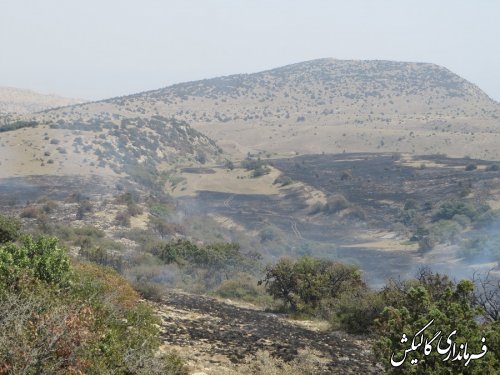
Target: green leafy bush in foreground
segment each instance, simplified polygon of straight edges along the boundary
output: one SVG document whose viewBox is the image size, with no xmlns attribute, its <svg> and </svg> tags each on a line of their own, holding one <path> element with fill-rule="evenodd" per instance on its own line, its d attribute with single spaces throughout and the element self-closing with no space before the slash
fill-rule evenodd
<svg viewBox="0 0 500 375">
<path fill-rule="evenodd" d="M 474 304 L 474 284 L 468 280 L 463 280 L 457 283 L 452 282 L 445 276 L 432 273 L 423 273 L 419 279 L 388 285 L 383 292 L 386 306 L 376 323 L 380 339 L 375 347 L 375 353 L 386 369 L 388 373 L 403 374 L 493 374 L 500 366 L 499 352 L 500 334 L 499 320 L 492 323 L 481 323 L 480 317 L 484 312 L 481 307 Z M 409 352 L 405 362 L 401 366 L 395 367 L 391 365 L 391 355 L 397 363 L 404 358 L 405 350 L 411 347 L 413 336 L 432 321 L 431 325 L 424 331 L 427 340 L 431 340 L 438 331 L 442 331 L 443 341 L 440 346 L 446 349 L 448 336 L 456 329 L 456 334 L 450 339 L 456 344 L 457 354 L 461 344 L 468 344 L 467 352 L 477 354 L 482 353 L 483 336 L 489 350 L 484 357 L 465 366 L 465 359 L 452 361 L 452 357 L 445 361 L 446 355 L 442 355 L 437 352 L 437 341 L 432 343 L 432 350 L 425 356 L 423 343 L 417 350 Z M 415 365 L 410 362 L 417 359 Z M 420 343 L 420 337 L 415 341 Z M 403 338 L 405 333 L 407 341 Z"/>
<path fill-rule="evenodd" d="M 161 355 L 158 351 L 160 344 L 158 326 L 159 322 L 149 305 L 140 301 L 139 296 L 123 278 L 111 269 L 87 263 L 71 262 L 65 250 L 59 247 L 56 238 L 42 237 L 35 239 L 26 236 L 19 244 L 11 242 L 0 246 L 0 374 L 183 374 L 182 360 L 174 353 L 165 353 Z"/>
<path fill-rule="evenodd" d="M 379 338 L 374 348 L 376 356 L 388 373 L 407 374 L 492 374 L 500 367 L 500 323 L 498 316 L 498 283 L 483 278 L 479 284 L 468 280 L 454 282 L 447 277 L 423 268 L 415 278 L 403 281 L 390 280 L 383 289 L 378 291 L 370 290 L 362 281 L 358 270 L 354 267 L 334 262 L 306 257 L 295 259 L 283 258 L 273 265 L 268 266 L 263 281 L 267 290 L 274 298 L 283 302 L 288 311 L 308 317 L 327 317 L 332 324 L 333 329 L 343 328 L 350 332 L 374 334 Z M 403 358 L 406 349 L 411 347 L 413 336 L 433 320 L 432 325 L 426 330 L 426 339 L 431 340 L 438 330 L 444 337 L 441 347 L 446 347 L 446 339 L 456 329 L 456 335 L 452 337 L 458 351 L 461 344 L 468 343 L 468 353 L 479 354 L 483 352 L 482 345 L 486 343 L 488 350 L 484 357 L 465 365 L 466 360 L 444 361 L 445 356 L 439 354 L 436 349 L 437 341 L 433 343 L 431 353 L 425 356 L 423 343 L 418 350 L 409 352 L 407 360 L 398 367 L 391 366 L 391 355 L 397 362 Z M 417 365 L 410 362 L 414 359 L 418 360 Z M 409 340 L 404 342 L 403 333 Z"/>
</svg>

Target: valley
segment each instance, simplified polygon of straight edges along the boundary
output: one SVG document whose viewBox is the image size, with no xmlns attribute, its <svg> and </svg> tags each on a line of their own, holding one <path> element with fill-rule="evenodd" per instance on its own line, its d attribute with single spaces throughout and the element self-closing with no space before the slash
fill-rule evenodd
<svg viewBox="0 0 500 375">
<path fill-rule="evenodd" d="M 414 290 L 423 287 L 427 305 L 442 308 L 457 302 L 462 278 L 474 280 L 466 308 L 484 307 L 483 321 L 497 320 L 500 272 L 500 126 L 500 105 L 473 84 L 439 65 L 390 61 L 318 59 L 251 74 L 241 74 L 183 83 L 151 91 L 93 102 L 58 101 L 39 106 L 0 97 L 0 120 L 0 210 L 9 240 L 21 245 L 24 236 L 56 236 L 78 274 L 82 267 L 104 266 L 101 276 L 115 271 L 135 296 L 156 312 L 160 343 L 158 355 L 176 350 L 186 367 L 180 374 L 379 373 L 387 368 L 387 358 L 376 358 L 373 352 L 384 353 L 377 338 L 389 312 L 399 313 L 412 303 Z M 477 275 L 488 275 L 483 284 Z M 9 244 L 0 251 L 13 251 Z"/>
</svg>

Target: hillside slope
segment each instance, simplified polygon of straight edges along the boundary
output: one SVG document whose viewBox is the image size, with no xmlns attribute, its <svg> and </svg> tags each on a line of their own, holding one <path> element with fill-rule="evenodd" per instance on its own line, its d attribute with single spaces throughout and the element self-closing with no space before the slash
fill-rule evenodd
<svg viewBox="0 0 500 375">
<path fill-rule="evenodd" d="M 242 74 L 178 84 L 157 90 L 45 112 L 40 118 L 47 121 L 108 116 L 138 117 L 158 114 L 183 120 L 217 141 L 228 152 L 241 156 L 249 152 L 264 151 L 283 155 L 301 153 L 376 152 L 380 151 L 407 152 L 419 154 L 446 153 L 452 156 L 468 155 L 480 158 L 500 159 L 500 150 L 495 146 L 499 141 L 500 106 L 476 86 L 446 69 L 433 64 L 384 61 L 367 61 L 319 59 L 252 74 Z"/>
<path fill-rule="evenodd" d="M 57 107 L 72 105 L 84 102 L 85 100 L 68 98 L 52 95 L 41 94 L 31 90 L 7 87 L 0 87 L 0 114 L 11 113 L 15 113 L 22 114 L 35 112 Z"/>
<path fill-rule="evenodd" d="M 8 177 L 38 175 L 75 175 L 88 176 L 92 175 L 134 177 L 148 184 L 149 174 L 154 175 L 171 167 L 176 163 L 199 165 L 217 157 L 219 150 L 213 141 L 192 128 L 184 122 L 157 116 L 149 118 L 135 118 L 119 120 L 98 120 L 58 121 L 31 127 L 26 127 L 15 130 L 1 132 L 0 151 L 0 178 Z"/>
</svg>

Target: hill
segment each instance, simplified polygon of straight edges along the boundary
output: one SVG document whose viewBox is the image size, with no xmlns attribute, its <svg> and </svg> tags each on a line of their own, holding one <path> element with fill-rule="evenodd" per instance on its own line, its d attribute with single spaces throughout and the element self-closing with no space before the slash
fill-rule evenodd
<svg viewBox="0 0 500 375">
<path fill-rule="evenodd" d="M 28 123 L 26 127 L 1 132 L 0 155 L 1 177 L 40 175 L 71 175 L 134 176 L 142 180 L 147 180 L 146 172 L 156 174 L 178 162 L 186 164 L 201 164 L 216 157 L 219 151 L 214 142 L 183 122 L 158 116 L 147 118 L 139 118 L 123 119 L 119 121 L 101 120 L 58 121 L 39 125 Z"/>
<path fill-rule="evenodd" d="M 41 94 L 31 90 L 7 87 L 0 87 L 0 114 L 12 113 L 16 113 L 20 114 L 36 112 L 52 108 L 72 105 L 84 102 L 84 100 L 80 99 L 67 98 L 54 95 Z"/>
<path fill-rule="evenodd" d="M 215 140 L 228 152 L 240 156 L 249 152 L 262 151 L 284 155 L 299 153 L 377 152 L 408 152 L 418 154 L 445 153 L 451 156 L 471 156 L 489 159 L 500 159 L 499 151 L 495 145 L 499 142 L 498 125 L 500 114 L 500 106 L 476 86 L 446 69 L 433 64 L 385 61 L 368 61 L 319 59 L 252 74 L 241 74 L 173 85 L 162 89 L 44 112 L 41 118 L 46 121 L 107 116 L 139 117 L 157 114 L 186 121 L 194 127 Z"/>
</svg>

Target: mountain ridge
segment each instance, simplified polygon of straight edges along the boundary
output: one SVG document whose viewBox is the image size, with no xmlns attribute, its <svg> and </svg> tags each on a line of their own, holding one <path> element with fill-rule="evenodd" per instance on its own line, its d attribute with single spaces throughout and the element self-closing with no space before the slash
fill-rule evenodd
<svg viewBox="0 0 500 375">
<path fill-rule="evenodd" d="M 255 73 L 231 75 L 177 84 L 150 91 L 57 109 L 48 110 L 35 116 L 44 123 L 65 120 L 149 117 L 157 115 L 184 121 L 216 141 L 233 156 L 238 157 L 257 152 L 285 155 L 300 153 L 376 152 L 380 151 L 407 152 L 416 154 L 443 153 L 456 156 L 470 155 L 478 158 L 499 159 L 500 155 L 495 146 L 500 140 L 498 121 L 500 117 L 500 106 L 478 87 L 447 69 L 433 63 L 412 63 L 382 60 L 342 60 L 327 58 L 297 63 Z"/>
<path fill-rule="evenodd" d="M 43 110 L 64 106 L 79 104 L 85 102 L 83 99 L 69 98 L 53 94 L 43 94 L 30 89 L 16 88 L 14 87 L 0 86 L 0 114 L 16 113 L 21 114 L 37 112 Z"/>
<path fill-rule="evenodd" d="M 249 77 L 257 75 L 270 73 L 281 70 L 289 69 L 302 66 L 306 64 L 311 64 L 323 62 L 334 62 L 355 63 L 359 62 L 376 63 L 383 63 L 410 64 L 420 66 L 426 66 L 435 67 L 455 75 L 458 75 L 446 67 L 430 62 L 400 61 L 395 60 L 375 59 L 365 59 L 361 60 L 349 59 L 340 59 L 329 57 L 325 58 L 321 58 L 294 63 L 272 68 L 249 73 L 240 73 L 224 75 L 188 81 L 179 82 L 158 88 L 142 91 L 135 93 L 122 95 L 91 101 L 87 101 L 86 104 L 90 104 L 106 102 L 114 100 L 123 99 L 151 93 L 160 92 L 172 88 L 181 87 L 190 84 L 195 84 L 210 81 L 215 81 L 221 79 L 225 79 L 239 77 Z M 459 77 L 479 90 L 491 101 L 498 104 L 499 102 L 492 98 L 487 94 L 477 85 L 461 77 Z"/>
</svg>

